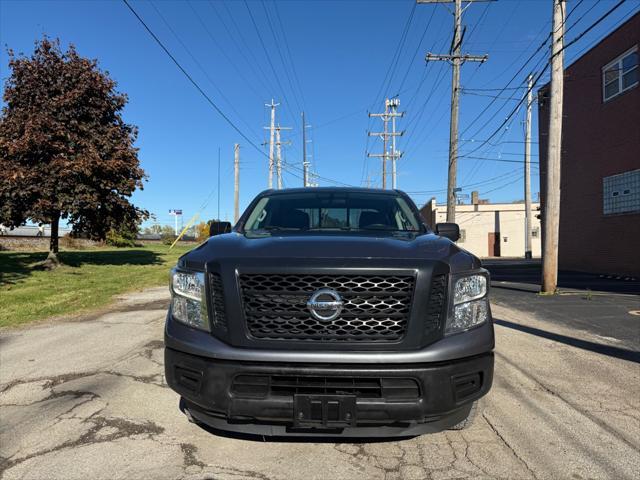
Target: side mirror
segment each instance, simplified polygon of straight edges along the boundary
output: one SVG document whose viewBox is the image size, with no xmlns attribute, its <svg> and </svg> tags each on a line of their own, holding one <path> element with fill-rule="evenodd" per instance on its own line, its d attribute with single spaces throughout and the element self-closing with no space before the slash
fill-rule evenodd
<svg viewBox="0 0 640 480">
<path fill-rule="evenodd" d="M 454 223 L 436 223 L 435 233 L 440 236 L 447 238 L 455 242 L 460 238 L 460 230 L 458 224 Z"/>
<path fill-rule="evenodd" d="M 231 231 L 231 222 L 212 222 L 209 227 L 209 237 L 227 233 Z"/>
</svg>

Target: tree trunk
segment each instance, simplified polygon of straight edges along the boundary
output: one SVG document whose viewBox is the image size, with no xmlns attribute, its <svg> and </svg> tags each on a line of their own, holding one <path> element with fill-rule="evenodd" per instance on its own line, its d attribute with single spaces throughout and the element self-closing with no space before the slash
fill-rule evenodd
<svg viewBox="0 0 640 480">
<path fill-rule="evenodd" d="M 51 227 L 50 244 L 49 253 L 56 255 L 59 251 L 59 238 L 58 240 L 59 232 L 59 221 L 60 215 L 57 211 L 51 218 Z"/>
<path fill-rule="evenodd" d="M 42 263 L 41 267 L 48 269 L 54 268 L 61 263 L 58 257 L 59 247 L 59 224 L 60 214 L 61 213 L 57 212 L 52 215 L 51 220 L 51 226 L 50 243 L 48 256 L 46 260 Z"/>
</svg>

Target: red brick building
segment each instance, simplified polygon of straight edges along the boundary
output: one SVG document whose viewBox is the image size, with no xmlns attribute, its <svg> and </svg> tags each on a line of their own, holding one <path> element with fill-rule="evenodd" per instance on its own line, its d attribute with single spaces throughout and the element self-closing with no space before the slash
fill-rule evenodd
<svg viewBox="0 0 640 480">
<path fill-rule="evenodd" d="M 640 14 L 636 14 L 564 70 L 564 90 L 560 213 L 559 267 L 563 269 L 599 273 L 640 275 L 640 69 L 638 65 L 640 37 Z M 544 200 L 549 116 L 548 85 L 538 91 L 541 198 Z M 541 207 L 544 216 L 544 201 Z"/>
</svg>

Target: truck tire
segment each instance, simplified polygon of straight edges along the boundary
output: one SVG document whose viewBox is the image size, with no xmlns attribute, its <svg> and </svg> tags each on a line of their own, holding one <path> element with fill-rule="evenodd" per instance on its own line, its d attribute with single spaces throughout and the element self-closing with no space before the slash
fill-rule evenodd
<svg viewBox="0 0 640 480">
<path fill-rule="evenodd" d="M 478 401 L 473 403 L 469 413 L 467 417 L 463 420 L 457 424 L 449 428 L 449 430 L 463 430 L 469 428 L 473 423 L 478 413 Z"/>
</svg>

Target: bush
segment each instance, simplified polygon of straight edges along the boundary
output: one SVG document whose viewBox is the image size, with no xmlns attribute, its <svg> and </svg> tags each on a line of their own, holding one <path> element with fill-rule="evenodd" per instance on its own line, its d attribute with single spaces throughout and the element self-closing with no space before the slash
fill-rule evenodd
<svg viewBox="0 0 640 480">
<path fill-rule="evenodd" d="M 69 249 L 82 249 L 86 246 L 82 242 L 76 238 L 73 237 L 69 234 L 67 234 L 60 238 L 59 239 L 59 246 Z"/>
<path fill-rule="evenodd" d="M 126 236 L 112 229 L 107 233 L 106 238 L 106 245 L 112 246 L 120 248 L 129 247 L 136 247 L 135 237 L 131 239 L 131 236 L 127 235 Z"/>
<path fill-rule="evenodd" d="M 167 245 L 171 245 L 175 241 L 176 237 L 174 233 L 162 233 L 161 236 L 161 240 L 163 244 Z"/>
</svg>

